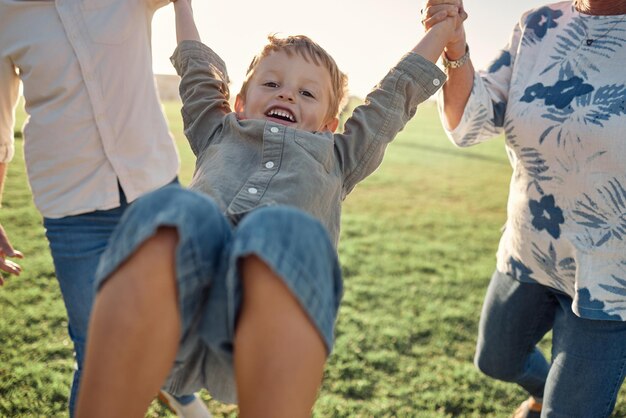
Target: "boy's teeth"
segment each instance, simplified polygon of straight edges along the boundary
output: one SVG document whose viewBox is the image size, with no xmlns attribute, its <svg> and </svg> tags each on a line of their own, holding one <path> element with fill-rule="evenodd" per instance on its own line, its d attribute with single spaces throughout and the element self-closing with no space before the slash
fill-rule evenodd
<svg viewBox="0 0 626 418">
<path fill-rule="evenodd" d="M 271 116 L 277 116 L 285 118 L 291 121 L 293 121 L 293 116 L 289 113 L 285 111 L 273 109 L 268 113 Z"/>
</svg>

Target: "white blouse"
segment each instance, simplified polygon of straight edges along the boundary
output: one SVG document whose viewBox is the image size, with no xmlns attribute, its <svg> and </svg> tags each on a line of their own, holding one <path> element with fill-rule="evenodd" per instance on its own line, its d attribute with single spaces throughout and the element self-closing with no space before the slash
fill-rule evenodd
<svg viewBox="0 0 626 418">
<path fill-rule="evenodd" d="M 452 141 L 461 147 L 477 144 L 504 131 L 507 151 L 513 169 L 508 202 L 508 217 L 497 255 L 497 269 L 521 281 L 541 283 L 573 297 L 573 310 L 579 316 L 591 319 L 626 320 L 626 15 L 604 16 L 583 15 L 574 9 L 570 0 L 527 11 L 516 26 L 509 43 L 487 70 L 475 74 L 472 93 L 459 126 L 448 134 Z"/>
</svg>

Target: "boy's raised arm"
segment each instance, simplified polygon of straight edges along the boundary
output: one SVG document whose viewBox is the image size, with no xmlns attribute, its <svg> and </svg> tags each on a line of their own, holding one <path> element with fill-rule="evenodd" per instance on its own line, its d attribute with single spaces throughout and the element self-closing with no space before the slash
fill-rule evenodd
<svg viewBox="0 0 626 418">
<path fill-rule="evenodd" d="M 358 183 L 374 171 L 381 163 L 387 145 L 414 115 L 418 105 L 435 93 L 444 82 L 446 78 L 444 73 L 434 65 L 460 22 L 464 18 L 460 0 L 449 0 L 456 3 L 431 17 L 429 30 L 411 51 L 387 75 L 367 97 L 364 105 L 357 107 L 350 118 L 346 122 L 344 132 L 335 136 L 335 145 L 338 150 L 344 175 L 344 186 L 346 195 Z"/>
<path fill-rule="evenodd" d="M 181 79 L 179 87 L 179 93 L 182 100 L 182 114 L 185 134 L 195 155 L 199 155 L 202 151 L 212 141 L 212 134 L 220 125 L 225 115 L 230 114 L 228 78 L 225 64 L 217 54 L 201 43 L 199 34 L 194 19 L 190 0 L 175 0 L 174 5 L 178 46 L 170 59 Z"/>
<path fill-rule="evenodd" d="M 174 3 L 176 27 L 177 43 L 181 43 L 183 41 L 188 40 L 201 41 L 193 16 L 193 13 L 191 5 L 191 0 L 175 0 Z"/>
</svg>

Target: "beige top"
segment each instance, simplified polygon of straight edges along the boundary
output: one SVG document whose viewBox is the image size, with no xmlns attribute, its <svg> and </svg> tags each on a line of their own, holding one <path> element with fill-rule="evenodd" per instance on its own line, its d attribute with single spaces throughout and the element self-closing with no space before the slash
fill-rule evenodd
<svg viewBox="0 0 626 418">
<path fill-rule="evenodd" d="M 26 108 L 29 118 L 24 127 L 24 149 L 28 175 L 36 206 L 44 216 L 53 218 L 113 208 L 119 205 L 118 180 L 129 201 L 172 180 L 178 172 L 178 157 L 157 97 L 151 65 L 151 22 L 154 11 L 169 1 L 165 0 L 0 0 L 0 162 L 9 162 L 13 154 L 14 111 L 17 100 L 18 80 L 22 79 Z"/>
</svg>

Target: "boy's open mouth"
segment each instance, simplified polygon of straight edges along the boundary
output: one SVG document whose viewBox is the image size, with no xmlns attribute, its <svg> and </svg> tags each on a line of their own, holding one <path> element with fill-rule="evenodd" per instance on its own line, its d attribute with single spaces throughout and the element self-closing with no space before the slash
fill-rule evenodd
<svg viewBox="0 0 626 418">
<path fill-rule="evenodd" d="M 296 119 L 294 115 L 288 110 L 283 108 L 272 108 L 266 112 L 266 116 L 276 120 L 291 123 L 295 123 Z"/>
</svg>

